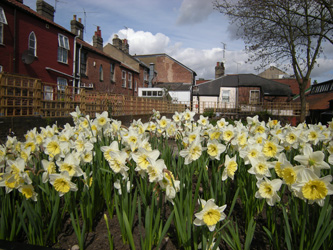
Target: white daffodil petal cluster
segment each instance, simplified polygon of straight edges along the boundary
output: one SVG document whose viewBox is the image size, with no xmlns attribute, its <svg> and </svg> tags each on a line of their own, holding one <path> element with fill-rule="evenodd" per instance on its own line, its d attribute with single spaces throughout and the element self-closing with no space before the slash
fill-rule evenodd
<svg viewBox="0 0 333 250">
<path fill-rule="evenodd" d="M 77 183 L 82 181 L 88 189 L 93 184 L 92 169 L 99 169 L 104 162 L 110 172 L 116 177 L 112 187 L 121 190 L 121 184 L 130 192 L 134 181 L 129 179 L 130 175 L 144 179 L 149 183 L 156 183 L 156 189 L 164 191 L 164 199 L 172 203 L 183 185 L 179 177 L 173 173 L 160 148 L 153 144 L 152 140 L 172 140 L 177 147 L 174 151 L 174 157 L 183 160 L 184 168 L 191 168 L 193 163 L 200 162 L 208 169 L 215 161 L 221 170 L 219 181 L 234 182 L 240 170 L 254 178 L 257 188 L 255 198 L 266 200 L 268 205 L 272 206 L 281 201 L 280 192 L 282 185 L 286 185 L 291 194 L 310 203 L 315 203 L 322 206 L 326 197 L 333 194 L 332 177 L 329 173 L 333 163 L 333 121 L 326 126 L 320 124 L 310 125 L 302 123 L 295 127 L 290 125 L 282 126 L 279 121 L 270 119 L 267 123 L 260 121 L 258 116 L 246 118 L 246 125 L 239 121 L 228 122 L 223 117 L 213 125 L 206 116 L 200 115 L 197 121 L 193 120 L 196 114 L 188 109 L 183 112 L 175 112 L 170 119 L 154 109 L 152 119 L 145 123 L 140 120 L 133 121 L 129 127 L 123 126 L 121 122 L 110 118 L 106 111 L 91 118 L 82 114 L 78 107 L 72 114 L 74 125 L 67 124 L 61 129 L 56 125 L 29 130 L 25 135 L 26 142 L 20 142 L 14 137 L 8 137 L 6 143 L 0 146 L 0 187 L 4 187 L 7 193 L 17 190 L 27 199 L 38 200 L 36 190 L 38 186 L 33 180 L 39 178 L 42 183 L 48 183 L 62 196 L 69 192 L 78 191 Z M 217 207 L 213 200 L 208 200 L 206 209 L 196 215 L 196 225 L 206 224 L 211 231 L 223 217 L 222 207 Z M 96 155 L 102 155 L 104 161 L 96 162 Z"/>
</svg>

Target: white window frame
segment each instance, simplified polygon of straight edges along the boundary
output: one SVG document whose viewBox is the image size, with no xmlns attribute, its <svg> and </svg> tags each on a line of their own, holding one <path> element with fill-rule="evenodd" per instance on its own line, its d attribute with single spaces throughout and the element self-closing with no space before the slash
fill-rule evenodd
<svg viewBox="0 0 333 250">
<path fill-rule="evenodd" d="M 260 90 L 250 90 L 249 103 L 252 104 L 260 104 Z M 251 96 L 255 95 L 252 93 L 258 93 L 258 99 L 255 99 Z"/>
<path fill-rule="evenodd" d="M 4 24 L 2 23 L 0 23 L 0 44 L 4 44 Z"/>
<path fill-rule="evenodd" d="M 0 5 L 0 23 L 8 25 L 4 10 Z"/>
<path fill-rule="evenodd" d="M 59 91 L 63 91 L 63 93 L 66 89 L 66 88 L 68 85 L 67 79 L 62 77 L 58 77 L 57 80 L 57 87 Z"/>
<path fill-rule="evenodd" d="M 37 41 L 35 33 L 33 31 L 29 34 L 28 41 L 28 48 L 29 54 L 35 56 L 36 58 L 37 45 Z"/>
<path fill-rule="evenodd" d="M 136 93 L 138 91 L 138 87 L 137 80 L 135 80 L 134 85 L 134 89 Z"/>
<path fill-rule="evenodd" d="M 99 79 L 100 81 L 104 81 L 104 76 L 103 67 L 101 63 L 99 70 Z"/>
<path fill-rule="evenodd" d="M 68 51 L 70 50 L 69 41 L 68 37 L 65 36 L 61 34 L 58 34 L 58 62 L 66 63 L 67 65 L 68 61 Z"/>
<path fill-rule="evenodd" d="M 54 87 L 50 86 L 45 85 L 44 88 L 44 100 L 51 100 L 49 101 L 53 100 L 53 88 Z"/>
<path fill-rule="evenodd" d="M 115 78 L 115 67 L 114 63 L 111 63 L 110 66 L 110 81 L 112 82 L 116 81 L 114 80 Z"/>
<path fill-rule="evenodd" d="M 222 93 L 222 102 L 225 103 L 229 103 L 230 101 L 230 90 L 223 90 Z"/>
<path fill-rule="evenodd" d="M 128 72 L 128 88 L 131 89 L 132 89 L 132 73 Z"/>
<path fill-rule="evenodd" d="M 122 87 L 125 88 L 126 88 L 126 71 L 124 70 L 122 70 Z"/>
</svg>

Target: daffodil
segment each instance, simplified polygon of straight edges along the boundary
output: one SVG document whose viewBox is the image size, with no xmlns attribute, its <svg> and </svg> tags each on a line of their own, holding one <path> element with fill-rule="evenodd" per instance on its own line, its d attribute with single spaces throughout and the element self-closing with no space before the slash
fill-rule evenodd
<svg viewBox="0 0 333 250">
<path fill-rule="evenodd" d="M 216 140 L 209 140 L 207 144 L 207 152 L 211 159 L 221 160 L 220 159 L 220 155 L 226 150 L 226 146 L 220 143 Z"/>
<path fill-rule="evenodd" d="M 77 191 L 78 189 L 75 183 L 71 182 L 71 178 L 68 172 L 66 171 L 64 171 L 59 174 L 50 174 L 49 179 L 50 179 L 50 183 L 55 189 L 59 194 L 60 197 L 69 192 L 70 191 Z"/>
<path fill-rule="evenodd" d="M 18 189 L 21 194 L 22 192 L 22 194 L 27 200 L 30 199 L 34 201 L 37 201 L 37 197 L 38 195 L 34 190 L 33 186 L 31 184 L 28 184 L 20 186 L 20 188 Z"/>
<path fill-rule="evenodd" d="M 50 173 L 51 174 L 55 174 L 56 172 L 56 166 L 54 162 L 53 161 L 49 161 L 45 159 L 44 158 L 41 162 L 42 164 L 42 168 L 43 166 L 44 171 L 42 175 L 42 182 L 45 183 L 48 181 Z"/>
<path fill-rule="evenodd" d="M 80 161 L 76 160 L 78 159 L 78 156 L 73 153 L 69 154 L 65 156 L 64 160 L 60 160 L 56 161 L 57 166 L 58 165 L 60 173 L 61 172 L 67 171 L 70 177 L 76 176 L 74 177 L 82 176 L 83 174 L 83 172 L 80 166 L 79 165 Z"/>
<path fill-rule="evenodd" d="M 278 196 L 277 192 L 280 188 L 282 184 L 282 180 L 280 179 L 269 180 L 265 176 L 264 179 L 258 181 L 257 184 L 258 190 L 255 195 L 256 198 L 262 199 L 266 199 L 267 204 L 270 206 L 274 206 L 276 202 L 278 202 L 282 199 Z"/>
<path fill-rule="evenodd" d="M 333 194 L 332 176 L 328 175 L 320 178 L 310 169 L 304 167 L 298 174 L 296 183 L 291 186 L 292 190 L 293 190 L 295 195 L 301 199 L 308 200 L 309 204 L 316 202 L 319 206 L 323 206 L 325 198 L 329 195 Z"/>
<path fill-rule="evenodd" d="M 250 160 L 252 167 L 247 172 L 256 176 L 257 180 L 260 180 L 264 178 L 265 177 L 271 177 L 270 169 L 274 167 L 274 164 L 271 162 L 267 161 L 267 159 L 263 157 L 258 157 L 260 158 L 252 159 Z"/>
<path fill-rule="evenodd" d="M 127 156 L 128 156 L 126 152 L 124 151 L 111 151 L 110 153 L 109 151 L 110 160 L 109 158 L 108 163 L 110 167 L 114 172 L 115 173 L 119 173 L 123 175 L 125 177 L 127 177 L 127 172 L 129 169 L 126 164 Z"/>
<path fill-rule="evenodd" d="M 175 179 L 171 171 L 164 169 L 163 172 L 163 178 L 159 183 L 162 189 L 164 189 L 166 192 L 166 200 L 170 201 L 173 205 L 173 200 L 175 197 L 177 192 L 179 192 L 180 188 L 180 181 Z"/>
<path fill-rule="evenodd" d="M 159 150 L 157 150 L 149 151 L 143 148 L 139 148 L 137 152 L 132 154 L 132 157 L 135 162 L 136 162 L 137 166 L 135 169 L 137 171 L 143 171 L 147 172 L 147 169 L 148 167 L 151 163 L 152 162 L 156 161 L 160 154 Z"/>
<path fill-rule="evenodd" d="M 222 181 L 225 181 L 228 177 L 233 180 L 234 178 L 235 173 L 238 167 L 237 161 L 236 160 L 236 156 L 235 156 L 231 158 L 227 155 L 226 156 L 224 165 L 225 167 L 222 174 Z"/>
<path fill-rule="evenodd" d="M 167 169 L 165 163 L 163 159 L 159 159 L 155 161 L 150 161 L 150 165 L 147 168 L 147 170 L 149 178 L 149 182 L 157 182 L 161 181 L 164 177 L 163 170 L 166 169 Z"/>
<path fill-rule="evenodd" d="M 188 148 L 184 149 L 179 152 L 179 155 L 185 158 L 185 165 L 187 165 L 196 160 L 199 159 L 202 154 L 202 150 L 203 150 L 202 146 L 200 142 L 200 138 L 198 136 L 189 146 Z"/>
<path fill-rule="evenodd" d="M 270 157 L 270 158 L 278 156 L 276 155 L 281 152 L 284 148 L 276 143 L 277 142 L 271 141 L 266 141 L 263 146 L 263 153 L 266 157 Z"/>
<path fill-rule="evenodd" d="M 218 222 L 222 221 L 227 216 L 223 213 L 226 207 L 226 205 L 224 205 L 220 207 L 215 204 L 215 200 L 213 199 L 209 199 L 206 203 L 205 201 L 203 206 L 202 207 L 203 209 L 199 212 L 195 214 L 195 219 L 193 223 L 194 225 L 199 226 L 206 225 L 209 229 L 210 231 L 214 231 Z"/>
<path fill-rule="evenodd" d="M 325 155 L 322 151 L 315 151 L 314 153 L 312 147 L 305 147 L 303 150 L 303 155 L 295 155 L 294 159 L 306 167 L 311 169 L 318 176 L 322 175 L 320 173 L 321 169 L 330 169 L 330 168 L 329 164 L 324 161 Z"/>
</svg>

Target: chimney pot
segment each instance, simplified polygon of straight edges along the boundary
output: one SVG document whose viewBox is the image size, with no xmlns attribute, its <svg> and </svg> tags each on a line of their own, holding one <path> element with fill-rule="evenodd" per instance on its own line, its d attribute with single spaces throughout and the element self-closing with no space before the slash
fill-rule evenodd
<svg viewBox="0 0 333 250">
<path fill-rule="evenodd" d="M 80 18 L 78 19 L 80 23 L 82 23 L 82 19 Z"/>
<path fill-rule="evenodd" d="M 73 20 L 76 20 L 76 15 L 73 15 Z"/>
</svg>

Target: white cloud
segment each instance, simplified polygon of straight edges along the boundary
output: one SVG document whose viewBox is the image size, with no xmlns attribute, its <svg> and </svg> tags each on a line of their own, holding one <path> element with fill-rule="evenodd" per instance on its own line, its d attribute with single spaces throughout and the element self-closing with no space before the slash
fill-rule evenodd
<svg viewBox="0 0 333 250">
<path fill-rule="evenodd" d="M 183 0 L 182 4 L 180 8 L 180 12 L 177 20 L 177 24 L 182 25 L 184 25 L 198 23 L 208 18 L 209 15 L 214 11 L 212 3 L 210 1 L 196 0 Z"/>
</svg>

